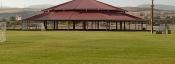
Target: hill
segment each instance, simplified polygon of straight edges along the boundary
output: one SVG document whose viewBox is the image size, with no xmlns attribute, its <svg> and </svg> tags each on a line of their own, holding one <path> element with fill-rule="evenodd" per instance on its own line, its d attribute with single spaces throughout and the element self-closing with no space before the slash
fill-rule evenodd
<svg viewBox="0 0 175 64">
<path fill-rule="evenodd" d="M 54 6 L 54 5 L 47 4 L 43 4 L 41 5 L 34 5 L 24 8 L 6 8 L 8 7 L 4 8 L 1 8 L 0 11 L 0 20 L 6 18 L 6 19 L 11 17 L 14 16 L 21 16 L 22 18 L 26 18 L 37 14 L 40 13 L 41 10 L 44 9 Z M 139 7 L 120 7 L 122 8 L 129 11 L 134 12 L 139 12 L 137 13 L 145 11 L 146 13 L 148 11 L 149 13 L 150 9 L 150 5 L 147 4 L 143 5 L 145 4 L 141 5 L 137 6 Z M 165 11 L 166 13 L 169 12 L 174 12 L 175 10 L 175 6 L 167 5 L 156 5 L 157 11 Z"/>
<path fill-rule="evenodd" d="M 175 6 L 171 5 L 167 5 L 159 4 L 157 5 L 155 5 L 156 10 L 157 9 L 164 10 L 175 10 Z M 150 8 L 150 5 L 148 4 L 141 4 L 143 5 L 139 5 L 138 7 L 143 8 Z"/>
<path fill-rule="evenodd" d="M 126 10 L 129 11 L 135 12 L 142 11 L 150 11 L 151 9 L 150 8 L 146 8 L 136 7 L 121 7 L 121 8 Z M 161 11 L 159 9 L 155 9 L 157 11 Z"/>
<path fill-rule="evenodd" d="M 32 5 L 25 8 L 39 9 L 45 9 L 53 6 L 55 5 L 47 4 L 43 4 L 39 5 Z"/>
<path fill-rule="evenodd" d="M 3 19 L 7 19 L 13 16 L 21 16 L 23 18 L 29 17 L 34 15 L 40 13 L 40 9 L 24 8 L 2 8 L 4 9 L 0 9 L 0 20 Z"/>
</svg>

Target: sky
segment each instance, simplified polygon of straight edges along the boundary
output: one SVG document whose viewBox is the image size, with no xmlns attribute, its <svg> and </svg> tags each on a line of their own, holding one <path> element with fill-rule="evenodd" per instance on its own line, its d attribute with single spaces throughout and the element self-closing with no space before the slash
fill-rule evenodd
<svg viewBox="0 0 175 64">
<path fill-rule="evenodd" d="M 35 5 L 48 4 L 57 5 L 71 0 L 2 0 L 0 1 L 3 6 L 13 7 L 17 7 L 22 8 L 27 7 L 31 5 Z M 122 7 L 129 6 L 133 7 L 141 4 L 147 4 L 151 3 L 151 0 L 98 0 L 102 2 L 103 2 L 116 6 Z M 175 0 L 155 0 L 155 3 L 158 4 L 173 5 L 175 6 Z"/>
</svg>

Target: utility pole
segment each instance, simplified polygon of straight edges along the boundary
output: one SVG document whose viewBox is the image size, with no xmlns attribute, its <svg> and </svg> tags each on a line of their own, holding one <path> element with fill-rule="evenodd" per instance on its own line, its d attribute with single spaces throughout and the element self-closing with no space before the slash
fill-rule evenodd
<svg viewBox="0 0 175 64">
<path fill-rule="evenodd" d="M 153 35 L 154 31 L 154 26 L 153 28 L 154 24 L 154 0 L 152 0 L 151 9 L 151 32 Z"/>
</svg>

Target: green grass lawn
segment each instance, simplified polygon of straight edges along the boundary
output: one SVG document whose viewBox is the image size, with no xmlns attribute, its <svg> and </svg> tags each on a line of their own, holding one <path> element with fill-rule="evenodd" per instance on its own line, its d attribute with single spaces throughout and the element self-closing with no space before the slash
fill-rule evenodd
<svg viewBox="0 0 175 64">
<path fill-rule="evenodd" d="M 68 32 L 64 31 L 50 31 L 46 32 L 34 31 L 8 31 L 7 35 L 8 39 L 8 41 L 4 43 L 0 43 L 0 64 L 174 64 L 175 62 L 175 34 L 167 35 L 152 35 L 148 32 L 86 32 L 76 31 L 72 32 L 72 31 Z"/>
</svg>

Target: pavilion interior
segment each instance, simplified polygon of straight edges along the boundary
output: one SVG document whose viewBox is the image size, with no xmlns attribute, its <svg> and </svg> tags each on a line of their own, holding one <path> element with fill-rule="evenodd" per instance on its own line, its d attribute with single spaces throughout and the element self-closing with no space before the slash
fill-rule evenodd
<svg viewBox="0 0 175 64">
<path fill-rule="evenodd" d="M 23 21 L 23 24 L 26 26 L 23 26 L 24 30 L 40 30 L 41 28 L 42 27 L 38 24 L 43 24 L 46 31 L 47 30 L 108 30 L 115 31 L 113 30 L 117 31 L 115 30 L 121 31 L 125 31 L 130 30 L 128 31 L 135 30 L 145 30 L 146 28 L 146 23 L 142 21 L 133 21 L 135 22 L 129 21 L 43 21 L 45 22 L 41 21 L 37 21 L 37 24 L 36 21 Z"/>
</svg>

